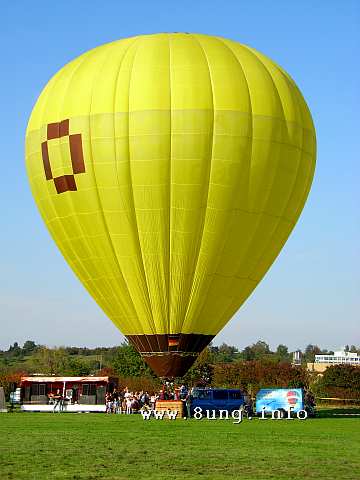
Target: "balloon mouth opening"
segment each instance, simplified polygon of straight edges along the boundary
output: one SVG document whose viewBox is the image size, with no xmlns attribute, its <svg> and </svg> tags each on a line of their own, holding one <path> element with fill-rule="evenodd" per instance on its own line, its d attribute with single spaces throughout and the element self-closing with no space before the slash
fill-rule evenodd
<svg viewBox="0 0 360 480">
<path fill-rule="evenodd" d="M 144 355 L 141 356 L 150 367 L 163 381 L 172 380 L 177 377 L 183 377 L 196 360 L 199 354 L 200 353 L 184 353 L 170 352 L 168 353 L 159 353 Z"/>
<path fill-rule="evenodd" d="M 129 341 L 140 353 L 144 360 L 154 372 L 158 376 L 165 380 L 171 380 L 175 378 L 184 376 L 191 366 L 193 365 L 201 351 L 209 344 L 215 335 L 197 334 L 193 333 L 191 334 L 179 333 L 177 334 L 160 334 L 138 335 L 126 335 Z"/>
</svg>

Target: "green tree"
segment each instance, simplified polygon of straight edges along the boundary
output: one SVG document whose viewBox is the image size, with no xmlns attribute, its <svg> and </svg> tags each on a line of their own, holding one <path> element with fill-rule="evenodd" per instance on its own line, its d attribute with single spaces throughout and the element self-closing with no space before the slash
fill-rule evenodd
<svg viewBox="0 0 360 480">
<path fill-rule="evenodd" d="M 228 363 L 233 361 L 238 358 L 239 353 L 237 347 L 228 345 L 225 343 L 223 343 L 219 346 L 209 346 L 208 349 L 209 353 L 212 358 L 211 359 L 212 363 L 221 363 L 223 362 Z"/>
<path fill-rule="evenodd" d="M 181 381 L 182 381 L 189 385 L 196 386 L 205 386 L 210 384 L 212 380 L 213 374 L 213 361 L 214 355 L 209 347 L 207 347 L 202 351 L 192 367 L 188 371 Z"/>
<path fill-rule="evenodd" d="M 255 358 L 255 353 L 252 348 L 251 346 L 246 346 L 242 352 L 241 351 L 241 356 L 244 360 L 249 361 L 254 360 Z"/>
<path fill-rule="evenodd" d="M 289 358 L 289 356 L 288 347 L 282 344 L 279 344 L 276 350 L 276 354 L 279 359 L 282 360 L 288 360 Z"/>
<path fill-rule="evenodd" d="M 119 376 L 126 377 L 138 376 L 151 375 L 152 373 L 150 369 L 146 364 L 139 353 L 136 351 L 132 345 L 126 343 L 122 343 L 118 348 L 111 365 Z"/>
<path fill-rule="evenodd" d="M 271 353 L 271 351 L 269 346 L 264 340 L 260 340 L 250 346 L 245 347 L 245 348 L 241 353 L 241 357 L 245 360 L 253 360 L 260 359 L 266 357 L 268 357 Z"/>
<path fill-rule="evenodd" d="M 9 347 L 8 352 L 7 351 L 8 355 L 7 356 L 12 358 L 15 357 L 20 357 L 22 354 L 22 350 L 18 343 L 19 342 L 14 342 L 14 344 L 13 345 Z"/>
<path fill-rule="evenodd" d="M 32 353 L 38 348 L 35 342 L 31 340 L 27 340 L 24 344 L 22 349 L 24 354 L 24 355 L 28 355 Z"/>
<path fill-rule="evenodd" d="M 312 386 L 312 388 L 315 394 L 321 397 L 345 398 L 349 399 L 353 398 L 359 400 L 360 398 L 360 369 L 358 366 L 344 365 L 333 365 L 326 369 L 322 377 L 316 379 Z"/>
<path fill-rule="evenodd" d="M 311 363 L 315 361 L 315 355 L 320 354 L 322 353 L 321 349 L 317 345 L 309 344 L 306 348 L 303 357 L 304 361 L 307 362 Z"/>
<path fill-rule="evenodd" d="M 64 348 L 50 349 L 46 347 L 41 347 L 36 353 L 33 360 L 33 367 L 34 373 L 50 374 L 54 374 L 61 375 L 65 371 L 67 364 L 67 355 Z"/>
<path fill-rule="evenodd" d="M 78 358 L 71 357 L 66 360 L 66 364 L 64 365 L 64 369 L 62 372 L 63 375 L 76 376 L 86 376 L 90 374 L 91 372 L 91 367 L 89 363 L 83 360 Z"/>
<path fill-rule="evenodd" d="M 241 388 L 255 393 L 259 388 L 271 387 L 300 387 L 307 386 L 309 378 L 308 373 L 305 368 L 292 366 L 289 362 L 274 362 L 268 359 L 234 362 L 230 364 L 220 364 L 214 366 L 214 386 L 235 387 Z"/>
</svg>

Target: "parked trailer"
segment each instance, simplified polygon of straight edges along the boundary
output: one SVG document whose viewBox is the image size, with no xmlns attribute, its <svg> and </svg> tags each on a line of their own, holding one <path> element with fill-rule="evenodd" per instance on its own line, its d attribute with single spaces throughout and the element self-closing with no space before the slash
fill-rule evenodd
<svg viewBox="0 0 360 480">
<path fill-rule="evenodd" d="M 60 411 L 69 412 L 105 412 L 105 395 L 107 391 L 112 391 L 116 385 L 116 380 L 106 376 L 65 377 L 55 376 L 25 376 L 21 378 L 21 408 L 23 411 L 42 412 Z"/>
<path fill-rule="evenodd" d="M 281 416 L 282 416 L 291 409 L 291 412 L 297 413 L 304 409 L 304 396 L 302 388 L 294 388 L 290 389 L 284 388 L 279 388 L 277 389 L 263 389 L 259 390 L 256 396 L 256 414 L 272 414 L 275 410 L 279 411 Z"/>
</svg>

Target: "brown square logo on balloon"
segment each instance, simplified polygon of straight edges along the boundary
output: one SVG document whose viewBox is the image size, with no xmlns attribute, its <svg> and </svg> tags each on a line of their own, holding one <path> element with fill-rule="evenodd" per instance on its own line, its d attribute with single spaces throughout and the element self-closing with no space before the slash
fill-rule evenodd
<svg viewBox="0 0 360 480">
<path fill-rule="evenodd" d="M 41 147 L 43 163 L 46 180 L 53 180 L 58 194 L 68 191 L 76 191 L 77 187 L 75 179 L 75 175 L 81 173 L 85 173 L 85 167 L 82 143 L 81 134 L 69 134 L 69 119 L 67 119 L 54 123 L 49 123 L 47 126 L 47 140 L 41 143 Z M 72 174 L 68 175 L 63 175 L 56 177 L 53 176 L 51 165 L 51 159 L 49 153 L 48 141 L 63 137 L 68 137 L 71 161 L 72 169 Z"/>
</svg>

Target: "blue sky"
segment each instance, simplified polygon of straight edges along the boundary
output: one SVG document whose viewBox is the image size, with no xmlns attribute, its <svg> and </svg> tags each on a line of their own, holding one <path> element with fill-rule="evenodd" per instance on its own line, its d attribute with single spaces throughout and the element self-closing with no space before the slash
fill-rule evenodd
<svg viewBox="0 0 360 480">
<path fill-rule="evenodd" d="M 145 33 L 184 31 L 220 35 L 250 45 L 279 63 L 297 82 L 312 112 L 317 132 L 318 156 L 314 183 L 305 209 L 293 233 L 276 262 L 247 302 L 217 338 L 215 344 L 224 341 L 242 347 L 261 338 L 274 346 L 283 342 L 293 349 L 315 343 L 332 349 L 348 343 L 360 345 L 360 208 L 360 158 L 359 107 L 360 3 L 356 1 L 237 1 L 233 0 L 211 1 L 96 1 L 29 2 L 18 0 L 14 2 L 2 2 L 1 34 L 2 46 L 2 72 L 0 83 L 2 113 L 0 123 L 2 146 L 1 175 L 0 296 L 0 348 L 29 339 L 48 345 L 113 345 L 121 342 L 121 335 L 88 295 L 68 267 L 44 227 L 31 196 L 24 167 L 24 138 L 27 121 L 37 97 L 51 76 L 71 59 L 100 44 L 124 37 Z"/>
</svg>

